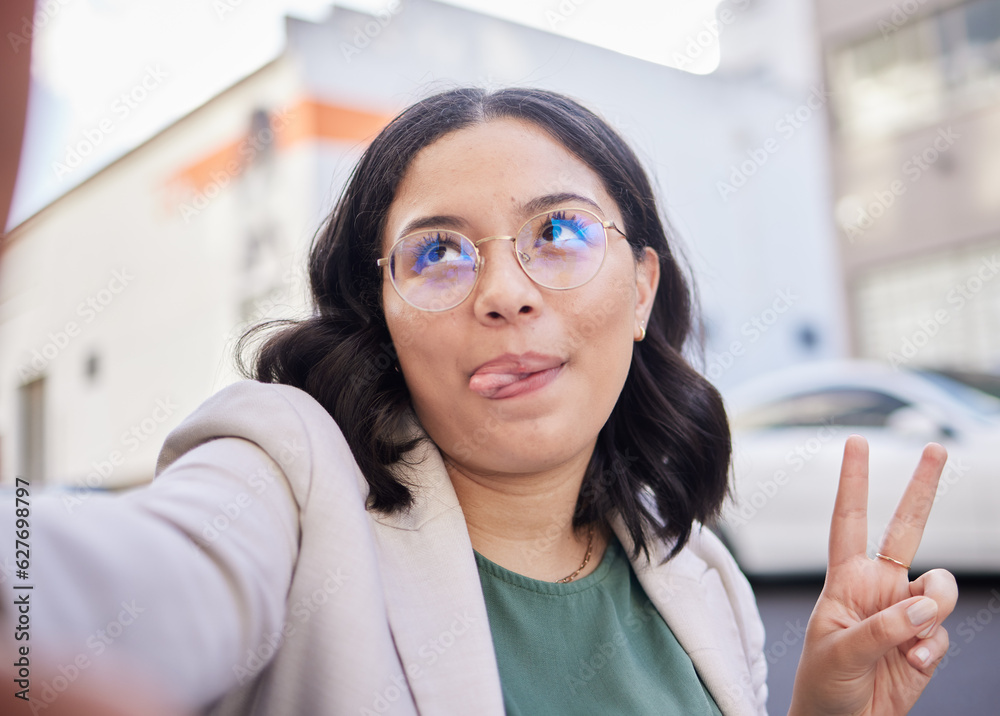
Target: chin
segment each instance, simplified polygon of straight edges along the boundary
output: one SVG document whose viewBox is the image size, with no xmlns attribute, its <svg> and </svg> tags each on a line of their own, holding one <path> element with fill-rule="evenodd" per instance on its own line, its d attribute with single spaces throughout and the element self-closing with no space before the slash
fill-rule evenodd
<svg viewBox="0 0 1000 716">
<path fill-rule="evenodd" d="M 488 473 L 510 473 L 515 474 L 534 473 L 549 470 L 579 457 L 582 452 L 591 452 L 599 427 L 590 431 L 575 424 L 568 429 L 564 425 L 560 428 L 549 428 L 536 422 L 519 425 L 505 425 L 488 434 L 483 430 L 468 436 L 453 453 L 445 450 L 457 463 L 477 472 Z M 590 441 L 581 438 L 590 432 L 594 433 Z"/>
<path fill-rule="evenodd" d="M 572 459 L 574 455 L 570 453 L 557 455 L 553 455 L 551 451 L 546 454 L 516 454 L 512 446 L 508 452 L 502 452 L 498 450 L 485 451 L 481 454 L 475 456 L 467 463 L 461 464 L 460 467 L 466 467 L 477 474 L 486 475 L 509 475 L 513 477 L 520 475 L 528 475 L 533 476 L 556 468 Z"/>
</svg>

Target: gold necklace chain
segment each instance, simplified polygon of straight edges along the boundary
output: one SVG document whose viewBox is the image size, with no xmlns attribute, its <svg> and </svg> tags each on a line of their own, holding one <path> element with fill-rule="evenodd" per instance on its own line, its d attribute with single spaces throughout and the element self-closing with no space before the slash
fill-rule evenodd
<svg viewBox="0 0 1000 716">
<path fill-rule="evenodd" d="M 592 554 L 592 549 L 595 530 L 592 523 L 589 528 L 589 532 L 588 543 L 586 553 L 582 563 L 573 573 L 557 581 L 556 583 L 567 583 L 573 581 L 588 564 Z"/>
</svg>

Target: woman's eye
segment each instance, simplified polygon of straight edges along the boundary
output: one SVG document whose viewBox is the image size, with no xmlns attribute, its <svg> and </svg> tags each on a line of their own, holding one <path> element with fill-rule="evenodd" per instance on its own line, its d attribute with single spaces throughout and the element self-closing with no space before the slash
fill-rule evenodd
<svg viewBox="0 0 1000 716">
<path fill-rule="evenodd" d="M 562 233 L 562 226 L 551 220 L 542 228 L 540 239 L 541 238 L 547 241 L 555 241 L 559 239 Z"/>
<path fill-rule="evenodd" d="M 415 252 L 414 268 L 418 272 L 438 265 L 460 261 L 463 257 L 462 247 L 449 237 L 439 234 L 426 236 L 421 242 Z"/>
<path fill-rule="evenodd" d="M 541 227 L 539 238 L 546 242 L 563 242 L 577 238 L 583 238 L 585 234 L 585 228 L 582 222 L 573 216 L 568 217 L 563 211 L 550 216 Z"/>
<path fill-rule="evenodd" d="M 447 247 L 439 244 L 432 247 L 426 252 L 426 259 L 431 262 L 437 262 L 443 260 L 447 253 Z"/>
</svg>

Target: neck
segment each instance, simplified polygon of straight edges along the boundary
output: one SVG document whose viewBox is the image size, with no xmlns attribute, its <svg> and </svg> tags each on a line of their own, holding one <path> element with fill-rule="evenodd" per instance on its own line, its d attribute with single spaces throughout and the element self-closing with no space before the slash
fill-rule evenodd
<svg viewBox="0 0 1000 716">
<path fill-rule="evenodd" d="M 512 571 L 534 579 L 555 582 L 571 574 L 579 568 L 586 554 L 589 538 L 589 528 L 573 529 L 572 520 L 586 465 L 568 465 L 534 475 L 482 475 L 446 459 L 445 464 L 465 516 L 473 548 L 486 558 Z M 593 571 L 600 563 L 609 535 L 604 525 L 595 525 L 590 561 L 573 580 L 578 580 Z"/>
</svg>

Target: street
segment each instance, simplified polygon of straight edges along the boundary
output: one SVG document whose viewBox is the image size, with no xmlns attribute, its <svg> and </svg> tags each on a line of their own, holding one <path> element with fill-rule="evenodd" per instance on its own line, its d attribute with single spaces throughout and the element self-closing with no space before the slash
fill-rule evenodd
<svg viewBox="0 0 1000 716">
<path fill-rule="evenodd" d="M 949 651 L 920 700 L 910 712 L 911 716 L 994 716 L 1000 713 L 1000 577 L 959 578 L 959 599 L 955 612 L 944 622 L 952 641 Z M 754 588 L 766 631 L 765 651 L 769 669 L 768 682 L 769 688 L 768 713 L 772 716 L 788 713 L 795 670 L 801 653 L 803 632 L 822 585 L 820 581 L 756 582 Z"/>
</svg>

